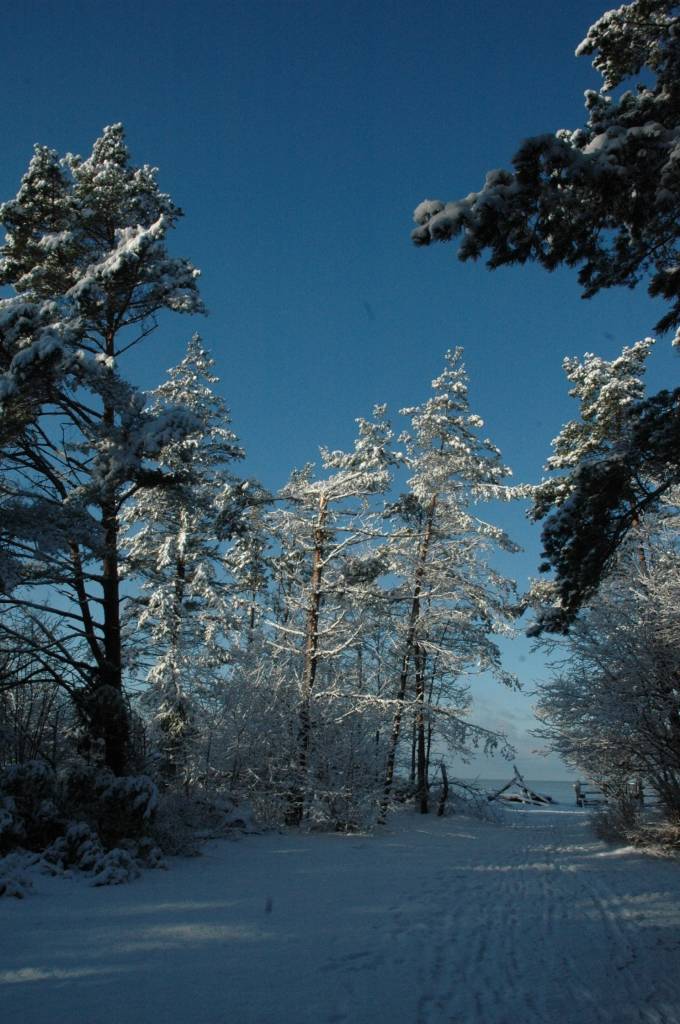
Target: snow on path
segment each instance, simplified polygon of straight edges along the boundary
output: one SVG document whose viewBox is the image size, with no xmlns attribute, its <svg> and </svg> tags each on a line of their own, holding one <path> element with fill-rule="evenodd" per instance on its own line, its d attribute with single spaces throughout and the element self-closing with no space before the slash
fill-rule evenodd
<svg viewBox="0 0 680 1024">
<path fill-rule="evenodd" d="M 80 881 L 37 876 L 29 899 L 0 903 L 0 1019 L 5 1024 L 375 1024 L 680 1024 L 680 864 L 607 847 L 591 838 L 585 811 L 566 809 L 509 811 L 504 824 L 398 815 L 380 836 L 269 835 L 212 843 L 201 858 L 173 861 L 169 872 L 150 872 L 132 885 L 94 890 Z"/>
</svg>

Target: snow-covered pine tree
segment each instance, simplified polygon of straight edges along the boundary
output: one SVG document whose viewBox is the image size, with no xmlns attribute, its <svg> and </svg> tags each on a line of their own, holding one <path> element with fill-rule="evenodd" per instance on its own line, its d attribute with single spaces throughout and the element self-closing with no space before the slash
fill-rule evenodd
<svg viewBox="0 0 680 1024">
<path fill-rule="evenodd" d="M 514 171 L 491 170 L 481 190 L 452 202 L 426 200 L 415 209 L 413 239 L 419 246 L 463 236 L 458 255 L 462 260 L 475 259 L 488 249 L 490 267 L 535 261 L 553 271 L 558 265 L 580 266 L 579 279 L 586 297 L 613 285 L 635 286 L 650 272 L 650 294 L 665 297 L 673 306 L 656 327 L 661 331 L 680 325 L 680 158 L 676 141 L 680 124 L 680 5 L 674 0 L 635 0 L 603 14 L 576 49 L 576 55 L 594 56 L 593 65 L 602 76 L 602 89 L 585 91 L 587 121 L 581 128 L 537 135 L 523 142 L 513 159 Z M 614 94 L 615 89 L 639 76 L 635 88 Z"/>
<path fill-rule="evenodd" d="M 321 450 L 323 476 L 315 479 L 312 464 L 293 474 L 278 496 L 284 505 L 271 514 L 272 535 L 280 551 L 273 561 L 275 582 L 278 586 L 278 613 L 274 625 L 273 646 L 297 682 L 297 733 L 294 745 L 294 765 L 289 791 L 288 822 L 299 825 L 305 812 L 306 789 L 310 786 L 310 757 L 314 739 L 315 695 L 321 677 L 328 683 L 332 669 L 343 655 L 355 648 L 362 632 L 361 604 L 371 598 L 375 579 L 384 570 L 384 562 L 372 545 L 380 542 L 383 529 L 380 510 L 371 509 L 370 499 L 387 491 L 396 457 L 390 450 L 392 434 L 385 417 L 385 406 L 376 406 L 373 420 L 358 419 L 359 432 L 352 452 Z"/>
<path fill-rule="evenodd" d="M 267 516 L 271 509 L 272 497 L 257 481 L 246 480 L 234 492 L 235 501 L 224 525 L 229 527 L 228 543 L 223 545 L 222 564 L 228 582 L 231 625 L 228 668 L 225 680 L 208 707 L 209 714 L 204 725 L 207 770 L 228 779 L 233 792 L 241 792 L 250 801 L 257 790 L 262 798 L 257 809 L 265 820 L 272 820 L 270 799 L 273 765 L 280 758 L 281 716 L 288 717 L 279 698 L 286 685 L 277 673 L 267 641 L 266 621 L 270 596 L 270 539 Z"/>
<path fill-rule="evenodd" d="M 533 493 L 535 518 L 542 518 L 546 507 L 561 505 L 573 491 L 574 483 L 573 475 L 579 465 L 596 461 L 608 453 L 630 426 L 626 416 L 629 408 L 644 396 L 645 388 L 643 379 L 647 360 L 654 344 L 653 339 L 647 338 L 629 347 L 624 347 L 620 356 L 610 361 L 587 352 L 582 361 L 573 357 L 564 358 L 563 365 L 565 374 L 571 385 L 569 395 L 580 402 L 579 418 L 568 422 L 552 442 L 553 452 L 545 468 L 552 471 L 567 471 L 566 475 L 550 478 L 537 487 Z"/>
<path fill-rule="evenodd" d="M 660 331 L 676 328 L 675 344 L 680 346 L 680 92 L 680 5 L 674 0 L 634 0 L 602 14 L 575 52 L 593 57 L 593 67 L 602 75 L 602 89 L 586 91 L 587 120 L 584 127 L 539 135 L 523 142 L 513 159 L 514 171 L 493 170 L 480 190 L 455 201 L 426 200 L 415 209 L 413 241 L 420 246 L 461 236 L 460 259 L 475 259 L 487 250 L 489 268 L 534 261 L 551 271 L 561 265 L 578 267 L 585 298 L 614 285 L 633 287 L 648 278 L 650 294 L 665 299 L 671 307 L 656 326 Z M 644 514 L 655 509 L 669 489 L 680 484 L 680 389 L 660 392 L 629 407 L 628 441 L 614 455 L 575 477 L 568 519 L 563 508 L 556 521 L 548 520 L 544 537 L 546 552 L 561 592 L 563 615 L 545 622 L 545 628 L 564 629 L 606 575 L 609 558 Z M 579 558 L 559 557 L 572 551 L 588 553 L 587 573 L 582 571 Z M 594 544 L 593 511 L 605 542 Z M 550 553 L 556 526 L 560 535 L 555 560 Z M 655 479 L 655 486 L 638 487 L 640 478 Z"/>
<path fill-rule="evenodd" d="M 427 717 L 431 728 L 433 707 L 425 698 L 438 692 L 442 716 L 449 719 L 448 733 L 462 748 L 467 738 L 493 747 L 501 738 L 464 720 L 468 693 L 457 681 L 466 670 L 489 671 L 506 684 L 514 681 L 501 667 L 499 650 L 490 635 L 509 632 L 514 584 L 494 571 L 487 560 L 490 549 L 518 550 L 501 529 L 479 518 L 474 508 L 480 501 L 511 499 L 522 491 L 504 483 L 511 472 L 502 464 L 499 451 L 489 440 L 480 438 L 481 418 L 470 412 L 467 376 L 462 361 L 462 348 L 447 353 L 444 372 L 432 382 L 433 395 L 421 405 L 401 410 L 411 421 L 411 431 L 401 438 L 406 446 L 406 462 L 411 474 L 408 491 L 389 510 L 394 522 L 390 545 L 389 571 L 399 580 L 391 598 L 401 600 L 405 618 L 398 638 L 398 664 L 395 690 L 396 704 L 385 769 L 381 816 L 384 821 L 392 786 L 408 691 L 412 686 L 415 719 L 418 798 L 422 813 L 427 811 Z"/>
<path fill-rule="evenodd" d="M 241 514 L 247 484 L 230 473 L 229 463 L 243 457 L 225 403 L 215 392 L 214 362 L 195 334 L 181 363 L 169 371 L 167 380 L 150 394 L 149 412 L 160 414 L 167 408 L 182 407 L 191 413 L 197 428 L 162 447 L 157 464 L 165 479 L 174 483 L 139 489 L 124 514 L 128 569 L 143 582 L 139 596 L 132 599 L 135 646 L 144 650 L 142 661 L 149 665 L 144 703 L 151 713 L 153 745 L 160 762 L 160 771 L 167 781 L 187 781 L 195 771 L 195 752 L 201 704 L 206 710 L 224 678 L 224 670 L 236 625 L 233 584 L 226 570 L 223 542 L 242 531 Z"/>
<path fill-rule="evenodd" d="M 579 417 L 567 423 L 553 441 L 553 453 L 547 461 L 546 470 L 557 471 L 534 489 L 531 517 L 536 520 L 546 519 L 542 537 L 547 569 L 554 565 L 564 583 L 558 587 L 539 583 L 534 589 L 535 596 L 545 601 L 531 632 L 560 631 L 587 594 L 591 594 L 617 551 L 621 533 L 640 523 L 635 492 L 642 493 L 652 482 L 640 474 L 633 487 L 613 490 L 606 485 L 607 478 L 623 459 L 623 453 L 630 448 L 635 432 L 635 413 L 645 395 L 644 372 L 653 342 L 648 338 L 622 350 L 621 356 L 609 361 L 587 352 L 582 362 L 575 358 L 565 358 L 563 366 L 571 387 L 569 394 L 579 402 Z M 626 504 L 623 521 L 602 514 L 612 499 L 618 504 Z M 574 532 L 573 519 L 578 513 L 579 529 Z M 545 602 L 552 593 L 552 602 Z"/>
<path fill-rule="evenodd" d="M 192 416 L 180 408 L 153 415 L 144 408 L 143 396 L 122 378 L 118 368 L 125 353 L 153 333 L 162 310 L 194 314 L 203 310 L 197 289 L 198 272 L 187 261 L 169 256 L 164 239 L 182 213 L 158 187 L 154 168 L 132 166 L 121 124 L 105 128 L 87 160 L 37 146 L 16 198 L 0 206 L 0 222 L 7 232 L 0 253 L 0 284 L 14 289 L 14 296 L 0 301 L 0 412 L 3 466 L 2 607 L 20 607 L 35 620 L 53 657 L 61 659 L 63 685 L 68 687 L 91 736 L 103 741 L 107 765 L 118 774 L 125 772 L 129 756 L 129 719 L 123 692 L 124 654 L 121 645 L 120 510 L 129 493 L 161 480 L 154 462 L 161 447 L 193 426 Z"/>
<path fill-rule="evenodd" d="M 270 576 L 270 569 L 268 551 L 270 544 L 266 519 L 267 512 L 272 502 L 272 495 L 256 480 L 246 480 L 233 496 L 237 499 L 231 506 L 231 520 L 223 518 L 221 532 L 227 527 L 231 542 L 225 553 L 225 564 L 233 582 L 233 597 L 235 614 L 240 621 L 240 626 L 237 630 L 241 647 L 250 648 L 256 636 L 259 627 Z"/>
</svg>

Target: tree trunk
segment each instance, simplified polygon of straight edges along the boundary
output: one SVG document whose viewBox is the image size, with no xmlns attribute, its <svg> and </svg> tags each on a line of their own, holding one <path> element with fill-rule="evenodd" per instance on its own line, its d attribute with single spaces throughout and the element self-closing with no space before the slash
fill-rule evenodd
<svg viewBox="0 0 680 1024">
<path fill-rule="evenodd" d="M 104 664 L 99 668 L 98 683 L 95 694 L 97 730 L 104 742 L 106 764 L 115 775 L 124 775 L 127 767 L 129 740 L 129 721 L 123 695 L 120 618 L 120 588 L 118 554 L 118 520 L 115 498 L 111 495 L 102 505 L 102 522 L 105 534 L 105 552 L 103 560 L 102 591 Z"/>
<path fill-rule="evenodd" d="M 416 763 L 417 741 L 417 725 L 414 717 L 411 738 L 411 758 L 409 778 L 409 783 L 413 786 L 415 786 L 416 778 Z"/>
<path fill-rule="evenodd" d="M 424 709 L 426 656 L 421 646 L 417 644 L 414 652 L 415 672 L 415 688 L 416 710 L 415 722 L 417 737 L 417 802 L 421 814 L 428 814 L 428 788 Z"/>
<path fill-rule="evenodd" d="M 397 749 L 400 737 L 402 716 L 410 663 L 417 641 L 417 624 L 420 611 L 420 601 L 423 578 L 432 536 L 437 497 L 434 495 L 429 504 L 418 554 L 414 579 L 414 586 L 407 633 L 402 659 L 397 694 L 397 705 L 393 720 L 393 725 L 388 750 L 383 790 L 378 819 L 378 824 L 384 824 L 386 818 L 390 795 L 393 783 Z"/>
<path fill-rule="evenodd" d="M 286 819 L 289 824 L 297 825 L 301 823 L 304 812 L 304 793 L 308 772 L 308 760 L 311 732 L 311 696 L 315 683 L 318 664 L 319 637 L 318 632 L 322 592 L 323 560 L 326 537 L 325 529 L 328 513 L 328 498 L 323 494 L 319 500 L 317 520 L 314 532 L 314 543 L 310 584 L 310 593 L 305 632 L 305 648 L 299 714 L 297 779 L 289 798 L 289 808 Z"/>
<path fill-rule="evenodd" d="M 95 713 L 99 735 L 104 740 L 106 765 L 117 776 L 125 774 L 127 766 L 129 750 L 129 718 L 123 695 L 120 611 L 119 540 L 118 502 L 115 488 L 111 485 L 106 490 L 100 505 L 102 526 L 104 531 L 104 553 L 102 565 L 102 606 L 104 662 L 98 666 L 98 676 L 95 695 Z M 106 432 L 113 433 L 115 414 L 113 407 L 105 402 L 102 420 Z M 114 357 L 114 333 L 111 329 L 107 338 L 107 355 Z"/>
</svg>

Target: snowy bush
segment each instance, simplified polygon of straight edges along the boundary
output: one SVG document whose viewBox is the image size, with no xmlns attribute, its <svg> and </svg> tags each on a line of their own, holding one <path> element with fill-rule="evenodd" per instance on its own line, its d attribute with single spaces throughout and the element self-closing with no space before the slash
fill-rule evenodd
<svg viewBox="0 0 680 1024">
<path fill-rule="evenodd" d="M 31 883 L 26 871 L 27 864 L 25 856 L 15 853 L 0 859 L 0 898 L 7 897 L 22 899 L 26 896 Z"/>
<path fill-rule="evenodd" d="M 641 822 L 633 837 L 634 844 L 642 846 L 655 852 L 667 855 L 680 856 L 680 821 Z"/>
<path fill-rule="evenodd" d="M 15 815 L 15 806 L 12 797 L 0 797 L 0 851 L 9 849 L 16 844 L 23 830 L 17 821 Z"/>
<path fill-rule="evenodd" d="M 97 778 L 96 790 L 98 817 L 98 831 L 107 845 L 121 838 L 139 838 L 147 832 L 158 804 L 158 791 L 153 781 L 147 776 L 131 776 L 119 778 L 107 773 L 100 773 Z"/>
<path fill-rule="evenodd" d="M 132 880 L 140 875 L 140 867 L 156 868 L 165 867 L 161 852 L 155 842 L 148 837 L 137 841 L 125 841 L 107 852 L 96 832 L 86 822 L 78 822 L 69 826 L 64 835 L 51 844 L 42 857 L 42 865 L 52 873 L 60 873 L 74 869 L 91 875 L 93 886 L 119 884 Z"/>
<path fill-rule="evenodd" d="M 190 802 L 180 794 L 174 793 L 165 793 L 160 796 L 158 809 L 152 828 L 152 837 L 165 854 L 176 856 L 197 856 L 199 852 L 199 844 L 195 830 L 193 817 L 190 813 Z"/>
<path fill-rule="evenodd" d="M 370 807 L 360 807 L 361 802 L 358 795 L 347 789 L 343 790 L 339 789 L 324 792 L 316 791 L 309 800 L 307 823 L 310 828 L 328 831 L 345 832 L 349 833 L 358 831 L 370 815 Z M 375 805 L 375 800 L 370 801 Z M 375 819 L 375 808 L 373 815 Z"/>
<path fill-rule="evenodd" d="M 639 802 L 631 798 L 623 798 L 617 801 L 597 807 L 591 812 L 591 825 L 597 837 L 608 843 L 635 841 L 635 837 L 640 833 L 641 819 L 641 811 Z"/>
<path fill-rule="evenodd" d="M 666 812 L 661 805 L 648 810 L 631 796 L 599 807 L 591 811 L 591 823 L 597 837 L 609 843 L 630 843 L 653 853 L 675 856 L 680 855 L 680 818 L 676 815 L 667 820 L 660 816 Z"/>
<path fill-rule="evenodd" d="M 63 836 L 58 838 L 43 854 L 42 863 L 51 873 L 61 873 L 72 868 L 91 875 L 91 885 L 98 886 L 120 884 L 131 880 L 139 876 L 140 871 L 134 851 L 117 847 L 110 850 L 105 850 L 99 837 L 86 822 L 71 824 Z"/>
<path fill-rule="evenodd" d="M 248 789 L 248 795 L 255 819 L 260 826 L 266 829 L 277 828 L 284 822 L 288 803 L 287 796 L 288 786 L 264 785 L 259 784 Z"/>
<path fill-rule="evenodd" d="M 133 880 L 139 876 L 140 870 L 132 854 L 119 846 L 103 854 L 95 866 L 91 883 L 95 887 L 122 884 Z"/>
<path fill-rule="evenodd" d="M 56 839 L 43 853 L 42 860 L 49 870 L 55 873 L 60 873 L 72 867 L 82 871 L 94 871 L 99 861 L 104 854 L 104 849 L 98 836 L 86 822 L 78 822 L 69 826 L 64 835 Z"/>
<path fill-rule="evenodd" d="M 164 867 L 158 843 L 148 835 L 157 805 L 157 790 L 152 780 L 145 776 L 116 777 L 108 771 L 81 764 L 71 766 L 57 776 L 50 767 L 38 761 L 6 768 L 0 775 L 0 852 L 22 847 L 43 853 L 40 862 L 44 870 L 57 874 L 75 870 L 90 874 L 93 885 L 117 884 L 136 878 L 141 867 Z M 7 857 L 1 863 L 0 894 L 23 895 L 25 880 L 13 870 L 17 862 Z"/>
<path fill-rule="evenodd" d="M 134 842 L 128 841 L 123 841 L 120 847 L 131 853 L 137 863 L 144 868 L 157 869 L 167 869 L 167 864 L 163 856 L 163 852 L 153 837 L 149 836 L 140 839 Z"/>
<path fill-rule="evenodd" d="M 502 817 L 502 809 L 499 805 L 488 800 L 487 792 L 473 783 L 465 783 L 455 779 L 450 781 L 449 792 L 443 814 L 448 815 L 457 814 L 469 816 L 482 820 L 490 820 L 495 821 Z"/>
<path fill-rule="evenodd" d="M 19 899 L 25 898 L 26 894 L 26 887 L 24 883 L 11 875 L 3 873 L 0 876 L 0 898 L 5 897 L 13 897 Z"/>
<path fill-rule="evenodd" d="M 59 773 L 58 782 L 58 797 L 67 814 L 72 817 L 80 816 L 90 817 L 89 813 L 83 813 L 87 810 L 93 812 L 96 801 L 96 784 L 97 770 L 94 766 L 78 762 Z M 76 809 L 80 811 L 79 815 L 75 813 Z"/>
<path fill-rule="evenodd" d="M 150 835 L 165 855 L 194 856 L 199 854 L 201 841 L 239 831 L 249 832 L 254 829 L 253 816 L 249 807 L 237 805 L 230 796 L 218 793 L 201 792 L 190 795 L 177 792 L 167 792 L 160 795 Z"/>
<path fill-rule="evenodd" d="M 78 765 L 69 768 L 60 775 L 58 792 L 61 805 L 67 818 L 87 821 L 95 828 L 105 846 L 114 846 L 122 839 L 136 839 L 146 834 L 157 806 L 158 796 L 156 786 L 148 776 L 135 776 L 117 777 L 107 770 L 85 765 Z"/>
<path fill-rule="evenodd" d="M 8 766 L 0 772 L 0 850 L 22 845 L 36 850 L 50 841 L 60 832 L 59 812 L 55 802 L 55 776 L 51 768 L 40 761 L 29 761 L 24 764 Z"/>
</svg>

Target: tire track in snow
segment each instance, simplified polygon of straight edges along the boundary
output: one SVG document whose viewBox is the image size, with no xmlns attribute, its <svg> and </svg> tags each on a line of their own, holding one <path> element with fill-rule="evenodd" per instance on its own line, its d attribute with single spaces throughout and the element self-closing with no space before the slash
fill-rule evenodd
<svg viewBox="0 0 680 1024">
<path fill-rule="evenodd" d="M 418 1000 L 417 1024 L 542 1024 L 558 1019 L 564 1024 L 678 1024 L 680 1017 L 676 971 L 667 985 L 641 977 L 653 951 L 640 958 L 640 921 L 625 913 L 625 900 L 609 883 L 613 868 L 599 845 L 589 837 L 584 844 L 573 845 L 586 820 L 580 815 L 534 814 L 530 811 L 516 814 L 501 847 L 503 863 L 494 861 L 492 841 L 477 862 L 458 863 L 456 876 L 447 875 L 455 907 L 433 915 L 428 946 L 421 951 L 418 972 L 423 989 Z M 433 891 L 439 891 L 441 904 L 446 907 L 447 873 L 439 872 Z M 614 875 L 626 884 L 627 871 Z"/>
<path fill-rule="evenodd" d="M 619 1002 L 625 1007 L 621 1016 L 605 1015 L 605 1021 L 623 1020 L 645 1024 L 673 1024 L 679 1019 L 676 971 L 671 972 L 671 985 L 660 984 L 659 979 L 663 980 L 663 972 L 654 971 L 653 976 L 656 980 L 650 984 L 650 959 L 654 960 L 654 951 L 645 940 L 645 928 L 634 908 L 640 903 L 648 907 L 653 894 L 646 892 L 638 896 L 632 896 L 626 880 L 625 862 L 611 856 L 614 851 L 598 850 L 590 859 L 585 867 L 576 873 L 580 888 L 580 906 L 593 923 L 594 930 L 598 930 L 603 937 L 599 944 L 602 962 L 593 973 L 592 984 L 597 985 L 598 974 L 613 979 L 612 987 L 616 988 Z M 675 1009 L 670 1016 L 663 1010 L 663 1001 Z M 644 866 L 644 858 L 638 853 L 632 857 Z"/>
</svg>

